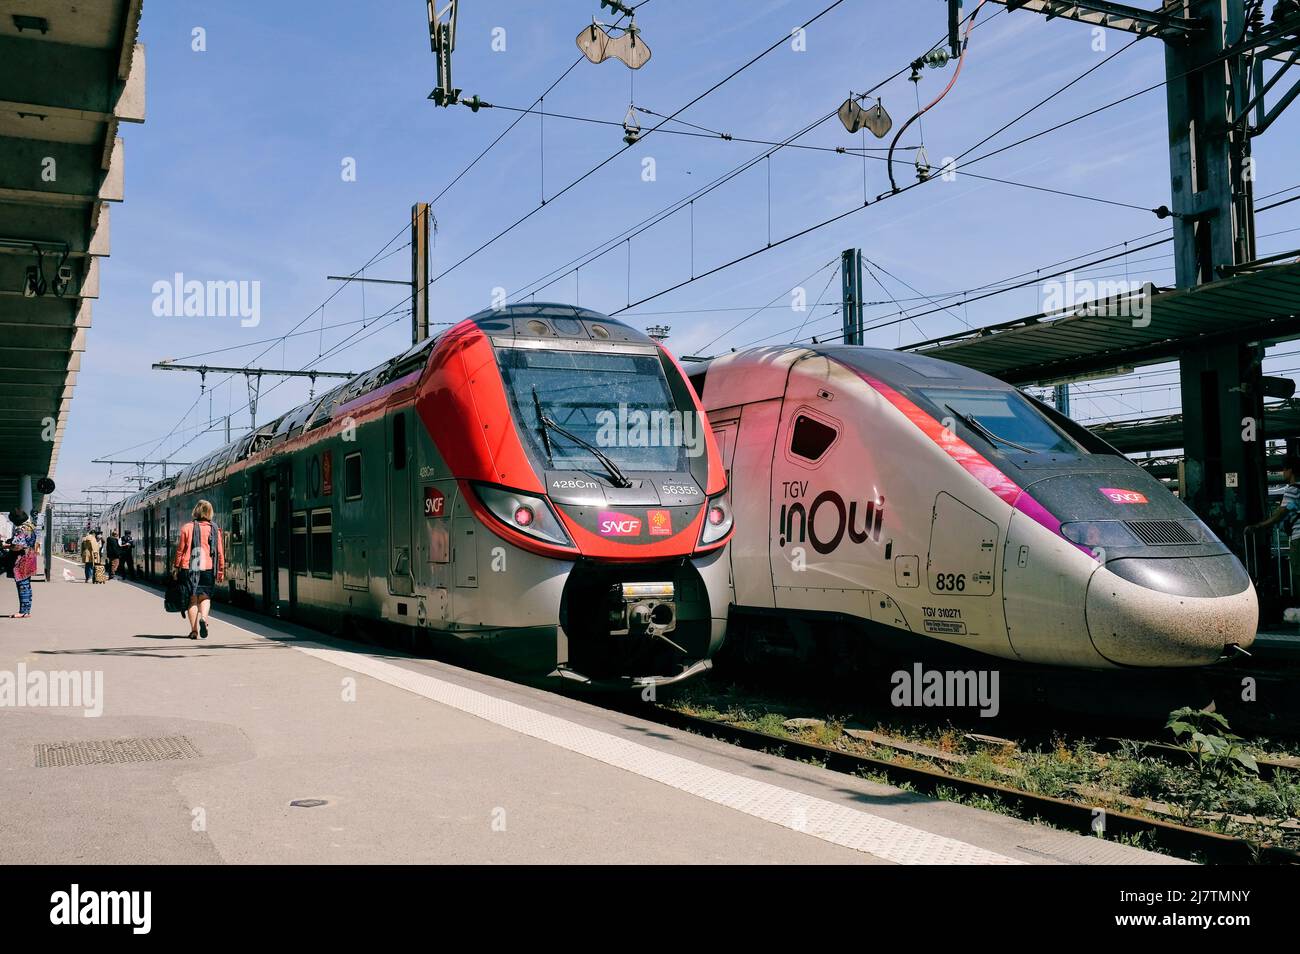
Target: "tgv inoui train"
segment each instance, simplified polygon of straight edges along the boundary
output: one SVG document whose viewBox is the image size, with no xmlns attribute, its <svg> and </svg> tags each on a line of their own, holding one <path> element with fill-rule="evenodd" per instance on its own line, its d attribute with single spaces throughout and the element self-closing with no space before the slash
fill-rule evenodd
<svg viewBox="0 0 1300 954">
<path fill-rule="evenodd" d="M 1212 663 L 1234 644 L 1246 648 L 1254 639 L 1258 610 L 1251 580 L 1235 556 L 1165 487 L 1082 427 L 1003 382 L 957 365 L 905 353 L 848 346 L 778 346 L 725 355 L 690 371 L 720 445 L 730 480 L 737 529 L 730 550 L 738 611 L 770 618 L 733 629 L 731 639 L 757 640 L 778 651 L 805 651 L 810 621 L 847 622 L 855 644 L 907 645 L 909 633 L 1008 659 L 1072 667 L 1175 667 Z"/>
<path fill-rule="evenodd" d="M 220 595 L 275 614 L 330 626 L 377 619 L 438 641 L 483 651 L 523 673 L 603 686 L 663 684 L 700 672 L 721 644 L 731 592 L 724 552 L 732 522 L 719 453 L 696 398 L 677 363 L 656 341 L 604 315 L 567 305 L 529 304 L 482 312 L 263 426 L 117 505 L 104 516 L 104 526 L 132 531 L 149 574 L 166 573 L 178 530 L 199 498 L 211 500 L 226 538 L 228 588 Z"/>
</svg>

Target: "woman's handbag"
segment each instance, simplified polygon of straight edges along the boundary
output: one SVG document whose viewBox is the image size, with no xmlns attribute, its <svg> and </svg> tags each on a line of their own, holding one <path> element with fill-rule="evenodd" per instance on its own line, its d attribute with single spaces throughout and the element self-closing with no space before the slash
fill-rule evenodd
<svg viewBox="0 0 1300 954">
<path fill-rule="evenodd" d="M 164 605 L 166 612 L 184 614 L 188 603 L 187 585 L 182 580 L 180 573 L 176 578 L 169 581 L 164 594 Z"/>
<path fill-rule="evenodd" d="M 37 573 L 38 563 L 36 552 L 30 548 L 18 555 L 13 570 L 13 574 L 16 579 L 29 579 Z"/>
</svg>

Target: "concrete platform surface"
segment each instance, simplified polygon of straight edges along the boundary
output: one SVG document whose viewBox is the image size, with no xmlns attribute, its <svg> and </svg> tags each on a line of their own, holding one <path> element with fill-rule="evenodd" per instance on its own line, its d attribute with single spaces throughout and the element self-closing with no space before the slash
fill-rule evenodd
<svg viewBox="0 0 1300 954">
<path fill-rule="evenodd" d="M 589 703 L 423 659 L 335 639 L 295 625 L 218 607 L 209 639 L 193 642 L 179 616 L 165 614 L 158 592 L 132 583 L 84 584 L 79 566 L 56 559 L 53 582 L 36 584 L 33 618 L 0 620 L 0 863 L 629 863 L 1171 863 L 1167 857 L 1054 830 L 679 732 Z M 0 614 L 16 610 L 14 587 L 0 583 Z"/>
</svg>

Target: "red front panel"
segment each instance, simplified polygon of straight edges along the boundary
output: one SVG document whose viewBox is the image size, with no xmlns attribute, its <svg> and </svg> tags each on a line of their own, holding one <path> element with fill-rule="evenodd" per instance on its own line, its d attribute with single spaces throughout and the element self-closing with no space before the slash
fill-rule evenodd
<svg viewBox="0 0 1300 954">
<path fill-rule="evenodd" d="M 450 330 L 434 350 L 416 402 L 417 412 L 452 473 L 459 478 L 497 484 L 540 495 L 544 488 L 519 440 L 491 341 L 473 322 L 465 320 Z"/>
</svg>

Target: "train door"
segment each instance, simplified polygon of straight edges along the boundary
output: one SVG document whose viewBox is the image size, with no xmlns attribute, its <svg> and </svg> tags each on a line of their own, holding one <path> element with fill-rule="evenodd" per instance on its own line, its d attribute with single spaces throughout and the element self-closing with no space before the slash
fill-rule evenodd
<svg viewBox="0 0 1300 954">
<path fill-rule="evenodd" d="M 710 420 L 724 427 L 724 439 L 730 439 L 726 454 L 730 459 L 724 463 L 729 474 L 735 528 L 730 548 L 736 604 L 745 607 L 770 608 L 775 607 L 769 538 L 771 523 L 769 500 L 771 492 L 773 443 L 780 416 L 781 400 L 776 398 L 745 404 L 732 419 L 734 430 L 726 435 L 727 412 L 710 411 Z"/>
<path fill-rule="evenodd" d="M 153 576 L 157 574 L 157 568 L 155 564 L 155 537 L 156 511 L 154 507 L 147 507 L 143 514 L 144 527 L 141 542 L 143 551 L 142 556 L 142 568 L 146 576 Z"/>
<path fill-rule="evenodd" d="M 164 510 L 164 528 L 159 548 L 162 558 L 160 572 L 165 576 L 169 571 L 172 557 L 171 542 L 173 538 L 172 529 L 172 508 L 168 505 Z"/>
<path fill-rule="evenodd" d="M 1003 602 L 995 593 L 995 568 L 1000 542 L 1000 530 L 996 523 L 950 493 L 942 491 L 936 496 L 931 512 L 931 535 L 924 576 L 924 592 L 928 592 L 922 624 L 927 633 L 941 638 L 960 637 L 951 641 L 961 644 L 1002 648 Z"/>
<path fill-rule="evenodd" d="M 412 558 L 412 489 L 410 461 L 411 457 L 407 431 L 407 411 L 392 412 L 387 430 L 389 468 L 387 493 L 389 521 L 389 569 L 388 578 L 389 592 L 394 595 L 408 596 L 414 594 Z"/>
<path fill-rule="evenodd" d="M 771 505 L 774 523 L 770 537 L 776 606 L 795 609 L 840 612 L 852 616 L 894 623 L 898 613 L 883 590 L 893 590 L 894 576 L 882 535 L 886 491 L 875 455 L 875 438 L 870 420 L 854 414 L 853 396 L 862 385 L 853 373 L 819 355 L 800 361 L 789 373 L 772 459 Z"/>
<path fill-rule="evenodd" d="M 277 478 L 271 476 L 264 479 L 262 483 L 260 506 L 256 510 L 261 518 L 259 530 L 262 543 L 262 560 L 263 608 L 269 612 L 274 612 L 278 610 L 279 588 L 278 543 L 279 491 Z"/>
<path fill-rule="evenodd" d="M 244 495 L 232 496 L 230 512 L 230 531 L 225 541 L 227 573 L 233 591 L 232 598 L 239 591 L 248 592 L 248 569 L 246 535 L 249 524 L 246 520 L 244 509 Z"/>
</svg>

